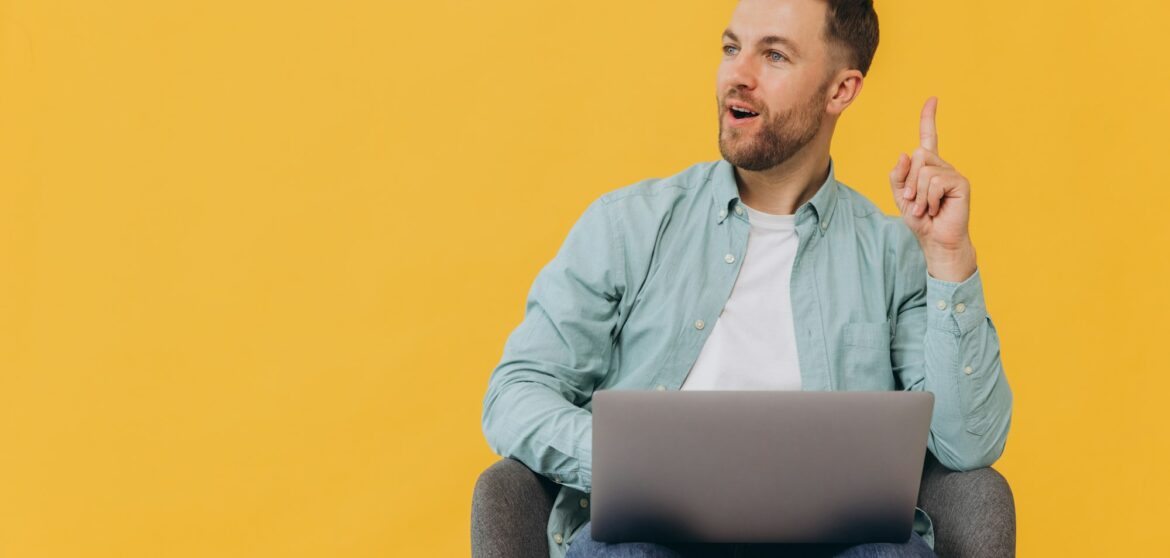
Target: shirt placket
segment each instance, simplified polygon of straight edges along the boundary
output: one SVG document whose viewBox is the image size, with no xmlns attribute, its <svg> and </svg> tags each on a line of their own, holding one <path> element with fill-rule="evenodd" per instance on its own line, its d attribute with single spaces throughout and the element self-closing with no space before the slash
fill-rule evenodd
<svg viewBox="0 0 1170 558">
<path fill-rule="evenodd" d="M 716 244 L 701 251 L 705 260 L 701 265 L 707 267 L 710 278 L 714 278 L 713 287 L 705 292 L 698 303 L 694 306 L 696 315 L 685 317 L 684 333 L 678 343 L 680 359 L 676 363 L 676 370 L 670 374 L 675 389 L 681 387 L 700 353 L 731 293 L 738 276 L 746 250 L 749 225 L 742 204 L 736 203 L 731 211 L 721 207 L 716 214 L 716 226 L 721 227 L 723 233 L 710 236 Z M 659 383 L 653 387 L 659 390 L 667 389 L 666 385 Z"/>
<path fill-rule="evenodd" d="M 797 342 L 798 358 L 801 368 L 803 391 L 820 391 L 833 390 L 834 386 L 829 369 L 829 359 L 824 333 L 824 325 L 816 274 L 819 252 L 818 246 L 823 242 L 823 232 L 810 208 L 806 206 L 804 214 L 799 217 L 797 225 L 798 247 L 794 261 L 790 283 L 790 294 Z"/>
</svg>

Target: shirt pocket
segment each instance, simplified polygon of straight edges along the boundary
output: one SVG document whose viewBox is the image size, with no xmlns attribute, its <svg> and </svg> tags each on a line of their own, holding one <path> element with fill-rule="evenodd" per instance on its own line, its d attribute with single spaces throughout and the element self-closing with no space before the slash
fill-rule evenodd
<svg viewBox="0 0 1170 558">
<path fill-rule="evenodd" d="M 852 390 L 892 390 L 895 384 L 892 371 L 891 356 L 891 325 L 889 320 L 880 322 L 846 322 L 844 329 L 844 344 L 843 371 L 845 382 L 843 389 Z"/>
</svg>

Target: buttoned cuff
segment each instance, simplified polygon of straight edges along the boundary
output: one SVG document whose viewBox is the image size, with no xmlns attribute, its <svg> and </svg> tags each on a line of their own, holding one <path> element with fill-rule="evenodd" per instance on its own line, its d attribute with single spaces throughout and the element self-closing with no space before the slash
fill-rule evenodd
<svg viewBox="0 0 1170 558">
<path fill-rule="evenodd" d="M 982 323 L 987 316 L 980 273 L 978 267 L 970 277 L 961 282 L 944 281 L 936 278 L 927 273 L 927 284 L 928 326 L 962 336 Z"/>
</svg>

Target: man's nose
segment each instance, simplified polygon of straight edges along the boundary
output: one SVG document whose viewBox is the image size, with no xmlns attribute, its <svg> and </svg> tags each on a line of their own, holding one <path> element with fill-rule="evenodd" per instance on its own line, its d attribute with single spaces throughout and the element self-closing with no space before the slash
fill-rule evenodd
<svg viewBox="0 0 1170 558">
<path fill-rule="evenodd" d="M 750 57 L 746 56 L 741 52 L 736 58 L 728 62 L 729 65 L 727 78 L 728 82 L 724 84 L 726 89 L 745 87 L 749 89 L 754 89 L 756 85 L 756 69 Z"/>
</svg>

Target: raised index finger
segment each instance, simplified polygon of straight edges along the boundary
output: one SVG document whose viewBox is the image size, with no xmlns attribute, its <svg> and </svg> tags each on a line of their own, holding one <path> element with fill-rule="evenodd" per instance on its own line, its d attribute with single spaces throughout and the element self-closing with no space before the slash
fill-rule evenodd
<svg viewBox="0 0 1170 558">
<path fill-rule="evenodd" d="M 935 118 L 937 106 L 937 97 L 932 96 L 928 98 L 922 110 L 920 124 L 920 139 L 921 147 L 938 155 L 938 139 Z"/>
</svg>

